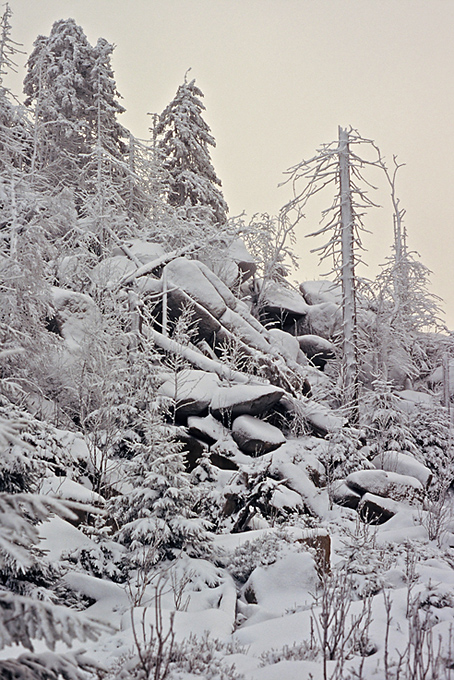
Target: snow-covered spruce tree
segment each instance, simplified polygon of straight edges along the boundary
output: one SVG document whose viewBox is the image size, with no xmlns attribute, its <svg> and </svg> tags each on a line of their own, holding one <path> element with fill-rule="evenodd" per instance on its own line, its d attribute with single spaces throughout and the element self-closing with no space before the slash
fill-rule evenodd
<svg viewBox="0 0 454 680">
<path fill-rule="evenodd" d="M 35 127 L 32 166 L 33 172 L 40 171 L 60 186 L 62 182 L 79 190 L 84 186 L 90 173 L 81 174 L 89 162 L 92 151 L 100 146 L 99 132 L 101 127 L 103 133 L 102 146 L 111 157 L 120 162 L 126 149 L 124 141 L 127 132 L 116 120 L 116 115 L 125 111 L 120 102 L 109 60 L 114 47 L 101 38 L 95 47 L 91 46 L 82 28 L 72 19 L 55 21 L 48 37 L 39 35 L 27 63 L 27 73 L 24 81 L 25 105 L 34 108 Z"/>
<path fill-rule="evenodd" d="M 111 499 L 106 511 L 118 527 L 114 539 L 127 547 L 126 568 L 148 569 L 161 560 L 176 558 L 182 551 L 192 556 L 199 556 L 207 553 L 209 546 L 208 522 L 198 517 L 193 509 L 197 499 L 188 474 L 185 470 L 181 448 L 156 413 L 154 420 L 147 423 L 143 436 L 143 442 L 135 446 L 135 454 L 125 466 L 125 487 L 122 494 Z"/>
<path fill-rule="evenodd" d="M 376 155 L 377 149 L 372 142 L 362 137 L 356 132 L 339 127 L 339 140 L 324 145 L 312 159 L 301 162 L 287 171 L 294 193 L 293 199 L 286 204 L 281 211 L 284 219 L 290 219 L 295 226 L 303 216 L 303 212 L 309 200 L 328 185 L 336 185 L 336 192 L 330 208 L 323 211 L 322 220 L 323 226 L 309 236 L 328 235 L 328 242 L 312 251 L 321 253 L 321 260 L 332 257 L 334 281 L 342 286 L 343 331 L 342 336 L 342 377 L 343 405 L 350 409 L 350 419 L 357 422 L 359 412 L 357 304 L 355 267 L 360 262 L 361 236 L 364 212 L 367 208 L 375 205 L 367 195 L 364 186 L 370 186 L 362 176 L 362 169 L 368 165 L 379 166 L 380 156 L 371 161 L 365 160 L 352 150 L 358 146 L 369 146 Z"/>
<path fill-rule="evenodd" d="M 62 504 L 47 496 L 32 493 L 26 492 L 9 493 L 2 491 L 0 495 L 0 648 L 11 645 L 19 645 L 33 651 L 33 640 L 42 639 L 52 650 L 59 639 L 70 646 L 74 637 L 84 640 L 95 637 L 96 628 L 89 620 L 63 606 L 55 604 L 55 598 L 49 587 L 52 583 L 52 571 L 38 548 L 38 523 L 48 519 L 50 512 L 65 516 L 69 513 Z M 7 418 L 0 416 L 0 451 L 3 456 L 15 447 L 28 448 L 28 456 L 33 455 L 33 449 L 23 441 L 21 432 L 26 426 L 26 421 L 11 415 Z M 75 657 L 72 663 L 59 656 L 52 656 L 56 679 L 66 664 L 66 671 L 72 670 L 74 678 L 79 678 Z M 38 671 L 43 661 L 39 654 L 28 657 Z M 5 479 L 3 487 L 15 487 L 16 483 Z M 28 471 L 24 470 L 23 483 L 28 487 L 27 477 Z M 19 659 L 15 672 L 21 671 Z M 0 675 L 3 671 L 0 661 Z M 21 474 L 18 468 L 15 474 Z"/>
<path fill-rule="evenodd" d="M 374 385 L 374 390 L 369 392 L 365 396 L 361 424 L 364 436 L 370 447 L 371 455 L 375 456 L 388 451 L 403 452 L 417 455 L 418 451 L 408 415 L 399 408 L 398 399 L 391 391 L 390 384 L 378 379 Z"/>
<path fill-rule="evenodd" d="M 195 207 L 208 223 L 224 224 L 226 220 L 227 206 L 220 189 L 221 183 L 212 165 L 209 152 L 209 146 L 215 147 L 215 141 L 202 115 L 205 108 L 201 100 L 203 93 L 195 84 L 195 80 L 188 82 L 185 76 L 184 83 L 180 85 L 174 98 L 161 114 L 156 125 L 157 144 L 156 149 L 168 174 L 167 198 L 170 205 L 177 206 Z"/>
<path fill-rule="evenodd" d="M 27 62 L 27 73 L 24 81 L 25 105 L 34 107 L 35 129 L 35 143 L 33 163 L 33 170 L 46 171 L 57 183 L 63 180 L 77 186 L 80 167 L 87 154 L 90 135 L 90 125 L 86 114 L 91 109 L 93 102 L 92 92 L 87 77 L 93 65 L 93 56 L 92 49 L 81 27 L 77 25 L 73 19 L 55 21 L 49 37 L 41 35 L 34 41 L 34 48 Z"/>
<path fill-rule="evenodd" d="M 112 230 L 124 236 L 127 232 L 128 219 L 126 199 L 130 189 L 129 168 L 123 155 L 126 149 L 123 139 L 128 132 L 116 120 L 117 113 L 125 110 L 117 102 L 116 86 L 110 62 L 113 46 L 103 39 L 99 39 L 93 51 L 94 61 L 87 79 L 92 93 L 92 105 L 87 116 L 90 122 L 91 138 L 89 144 L 89 153 L 81 177 L 81 183 L 85 191 L 83 212 L 99 242 L 99 254 L 107 248 Z"/>
</svg>

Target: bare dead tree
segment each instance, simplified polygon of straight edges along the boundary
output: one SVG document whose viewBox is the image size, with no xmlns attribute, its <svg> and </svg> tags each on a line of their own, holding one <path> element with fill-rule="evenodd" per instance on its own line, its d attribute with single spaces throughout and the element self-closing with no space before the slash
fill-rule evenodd
<svg viewBox="0 0 454 680">
<path fill-rule="evenodd" d="M 381 156 L 375 143 L 362 137 L 356 131 L 339 127 L 338 140 L 322 146 L 314 157 L 307 161 L 303 161 L 288 170 L 288 181 L 292 184 L 294 196 L 282 209 L 282 214 L 296 225 L 304 216 L 304 211 L 310 199 L 327 187 L 336 186 L 335 194 L 330 207 L 322 211 L 321 228 L 307 236 L 327 236 L 329 240 L 312 251 L 320 254 L 320 260 L 332 259 L 333 265 L 330 273 L 342 287 L 343 335 L 342 342 L 343 355 L 342 380 L 344 406 L 350 408 L 350 417 L 353 422 L 358 419 L 358 340 L 356 310 L 356 289 L 355 266 L 361 262 L 362 234 L 365 230 L 363 218 L 368 208 L 377 207 L 367 194 L 367 188 L 376 188 L 363 177 L 363 169 L 367 166 L 381 167 Z M 368 160 L 355 153 L 353 149 L 358 145 L 367 146 L 372 152 L 372 159 Z"/>
</svg>

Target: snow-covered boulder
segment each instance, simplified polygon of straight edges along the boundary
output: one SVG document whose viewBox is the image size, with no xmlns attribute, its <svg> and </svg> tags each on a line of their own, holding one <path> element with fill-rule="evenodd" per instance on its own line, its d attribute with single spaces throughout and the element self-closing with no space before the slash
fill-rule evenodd
<svg viewBox="0 0 454 680">
<path fill-rule="evenodd" d="M 326 339 L 316 335 L 308 334 L 310 335 L 302 335 L 297 338 L 300 348 L 304 353 L 312 362 L 315 366 L 324 367 L 327 361 L 335 358 L 336 349 L 333 343 Z"/>
<path fill-rule="evenodd" d="M 299 342 L 294 336 L 289 333 L 279 329 L 273 328 L 268 331 L 268 336 L 271 342 L 271 346 L 277 350 L 282 355 L 286 358 L 299 363 L 305 363 L 304 360 L 301 362 L 301 354 Z"/>
<path fill-rule="evenodd" d="M 260 415 L 272 407 L 281 399 L 284 394 L 284 390 L 271 385 L 235 385 L 230 387 L 217 387 L 214 391 L 210 404 L 211 412 L 217 417 L 221 417 L 225 412 L 233 416 L 242 415 Z"/>
<path fill-rule="evenodd" d="M 227 258 L 236 264 L 241 275 L 242 280 L 245 281 L 249 278 L 254 275 L 257 270 L 257 266 L 252 255 L 247 249 L 242 239 L 238 238 L 233 241 L 227 248 Z"/>
<path fill-rule="evenodd" d="M 90 271 L 89 275 L 91 280 L 94 284 L 104 288 L 108 288 L 117 283 L 126 275 L 136 270 L 137 267 L 132 260 L 123 254 L 117 254 L 117 255 L 103 259 Z"/>
<path fill-rule="evenodd" d="M 224 299 L 204 273 L 201 268 L 196 262 L 182 257 L 173 260 L 164 267 L 167 275 L 169 289 L 174 286 L 179 287 L 189 295 L 216 318 L 220 318 L 226 309 L 226 303 Z"/>
<path fill-rule="evenodd" d="M 44 478 L 41 485 L 40 493 L 44 495 L 50 495 L 55 498 L 59 498 L 74 501 L 78 503 L 86 503 L 92 505 L 104 505 L 105 501 L 101 495 L 77 482 L 67 477 L 48 476 Z"/>
<path fill-rule="evenodd" d="M 313 431 L 316 434 L 323 437 L 330 433 L 336 432 L 344 426 L 346 422 L 345 418 L 337 414 L 325 405 L 310 399 L 303 398 L 297 399 L 292 398 L 285 393 L 280 402 L 286 411 L 296 417 L 303 418 L 306 423 Z M 313 370 L 321 373 L 316 369 Z"/>
<path fill-rule="evenodd" d="M 432 478 L 432 471 L 428 468 L 411 456 L 398 451 L 386 451 L 376 456 L 372 461 L 375 468 L 391 472 L 396 472 L 402 475 L 407 475 L 420 481 L 424 486 L 428 486 Z"/>
<path fill-rule="evenodd" d="M 192 416 L 188 417 L 187 424 L 189 432 L 197 437 L 208 441 L 208 443 L 212 443 L 228 437 L 230 435 L 230 431 L 225 427 L 216 419 L 210 414 L 205 417 Z"/>
<path fill-rule="evenodd" d="M 310 334 L 319 336 L 328 340 L 335 336 L 341 330 L 342 322 L 342 315 L 340 307 L 336 303 L 325 302 L 315 305 L 308 305 L 306 315 L 299 320 L 297 324 L 297 336 Z"/>
<path fill-rule="evenodd" d="M 223 299 L 226 304 L 227 305 L 232 308 L 235 308 L 237 300 L 231 291 L 225 283 L 206 265 L 202 262 L 194 260 L 194 264 L 196 264 L 202 273 L 216 290 Z"/>
<path fill-rule="evenodd" d="M 325 516 L 328 510 L 328 496 L 326 492 L 316 488 L 306 473 L 304 466 L 291 462 L 287 453 L 283 447 L 273 454 L 270 472 L 275 479 L 285 480 L 285 486 L 299 494 L 306 509 L 311 515 L 321 518 Z"/>
<path fill-rule="evenodd" d="M 158 389 L 158 394 L 175 402 L 175 406 L 179 415 L 183 416 L 194 415 L 198 415 L 206 411 L 211 401 L 213 393 L 219 389 L 220 381 L 217 375 L 200 370 L 184 369 L 165 381 Z"/>
<path fill-rule="evenodd" d="M 125 245 L 131 254 L 135 256 L 143 265 L 163 257 L 165 254 L 165 250 L 161 244 L 151 242 L 136 238 L 125 241 Z M 114 255 L 124 255 L 124 251 L 118 246 L 113 249 L 112 254 Z"/>
<path fill-rule="evenodd" d="M 298 605 L 308 607 L 312 600 L 310 593 L 316 592 L 319 581 L 315 562 L 310 552 L 291 552 L 270 565 L 256 567 L 243 588 L 244 596 L 247 601 L 257 604 L 268 613 L 268 617 L 276 617 L 283 616 L 287 610 Z"/>
<path fill-rule="evenodd" d="M 308 312 L 309 305 L 305 301 L 302 295 L 297 291 L 291 288 L 287 288 L 276 282 L 271 281 L 267 283 L 263 296 L 263 301 L 265 309 L 268 313 L 274 313 L 280 316 L 283 314 L 289 314 L 294 317 L 304 317 Z"/>
<path fill-rule="evenodd" d="M 439 366 L 428 376 L 427 381 L 428 385 L 433 389 L 440 387 L 443 383 L 443 366 Z M 454 395 L 454 359 L 449 359 L 449 392 L 451 396 Z"/>
<path fill-rule="evenodd" d="M 400 507 L 399 503 L 389 498 L 387 498 L 370 493 L 366 493 L 361 499 L 358 508 L 358 513 L 363 520 L 368 523 L 378 525 L 386 522 L 399 512 Z"/>
<path fill-rule="evenodd" d="M 357 508 L 361 499 L 361 494 L 354 490 L 343 480 L 336 480 L 331 484 L 330 494 L 332 501 L 338 505 L 354 509 Z"/>
<path fill-rule="evenodd" d="M 368 493 L 398 501 L 405 501 L 412 502 L 422 499 L 424 488 L 420 481 L 412 477 L 394 472 L 375 469 L 376 470 L 361 470 L 351 473 L 346 479 L 347 485 L 354 490 L 362 494 Z"/>
<path fill-rule="evenodd" d="M 433 396 L 426 393 L 408 389 L 396 393 L 401 399 L 411 403 L 415 405 L 420 404 L 432 405 L 434 403 Z"/>
<path fill-rule="evenodd" d="M 121 281 L 123 277 L 131 273 L 137 269 L 137 265 L 126 255 L 116 255 L 111 257 L 106 258 L 97 264 L 88 274 L 90 279 L 94 285 L 104 289 L 109 289 L 114 287 Z M 161 286 L 160 281 L 149 276 L 139 277 L 136 282 L 137 290 L 140 294 L 160 292 Z"/>
<path fill-rule="evenodd" d="M 232 435 L 235 441 L 243 452 L 253 456 L 257 456 L 274 450 L 280 446 L 285 442 L 285 438 L 282 432 L 274 426 L 264 421 L 249 415 L 242 415 L 235 419 L 232 428 Z"/>
<path fill-rule="evenodd" d="M 238 337 L 247 345 L 266 353 L 270 352 L 270 345 L 262 333 L 252 326 L 248 319 L 246 319 L 238 313 L 230 308 L 227 307 L 225 311 L 220 318 L 220 323 L 229 331 Z"/>
<path fill-rule="evenodd" d="M 51 322 L 54 329 L 64 338 L 69 349 L 74 350 L 79 349 L 86 336 L 87 332 L 95 332 L 96 327 L 101 323 L 101 315 L 97 306 L 89 295 L 57 287 L 51 287 L 52 305 L 55 311 L 55 315 Z"/>
<path fill-rule="evenodd" d="M 402 389 L 407 389 L 411 384 L 410 376 L 414 374 L 414 366 L 411 358 L 408 352 L 402 347 L 393 347 L 388 355 L 387 361 L 388 365 L 388 379 L 393 382 L 396 387 L 400 387 Z"/>
<path fill-rule="evenodd" d="M 317 280 L 315 281 L 307 281 L 300 284 L 300 290 L 304 297 L 304 298 L 309 305 L 316 305 L 322 303 L 334 303 L 340 306 L 342 302 L 342 294 L 341 287 L 327 280 Z"/>
</svg>

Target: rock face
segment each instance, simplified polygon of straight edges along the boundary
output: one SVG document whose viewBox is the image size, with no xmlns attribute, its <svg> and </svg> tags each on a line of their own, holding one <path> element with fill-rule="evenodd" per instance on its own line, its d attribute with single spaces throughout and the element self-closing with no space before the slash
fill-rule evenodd
<svg viewBox="0 0 454 680">
<path fill-rule="evenodd" d="M 215 417 L 221 417 L 226 413 L 230 414 L 234 417 L 238 415 L 259 415 L 265 412 L 279 401 L 285 393 L 282 389 L 268 385 L 236 385 L 231 387 L 218 387 L 214 393 L 211 402 L 211 411 Z"/>
<path fill-rule="evenodd" d="M 243 415 L 235 419 L 232 428 L 232 436 L 239 447 L 243 452 L 253 456 L 258 456 L 276 449 L 280 446 L 285 443 L 285 437 L 279 429 L 263 421 L 248 415 Z"/>
<path fill-rule="evenodd" d="M 297 340 L 301 349 L 307 357 L 316 366 L 323 369 L 327 361 L 331 360 L 335 358 L 335 347 L 333 343 L 326 339 L 316 335 L 306 335 L 298 336 Z"/>
</svg>

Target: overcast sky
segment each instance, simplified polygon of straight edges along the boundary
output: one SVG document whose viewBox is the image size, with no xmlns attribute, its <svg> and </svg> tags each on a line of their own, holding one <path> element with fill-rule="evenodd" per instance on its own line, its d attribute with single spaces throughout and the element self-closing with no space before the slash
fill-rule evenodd
<svg viewBox="0 0 454 680">
<path fill-rule="evenodd" d="M 28 54 L 38 33 L 48 35 L 54 20 L 72 17 L 82 26 L 92 44 L 101 36 L 117 45 L 112 63 L 127 112 L 121 120 L 136 136 L 147 137 L 150 120 L 146 112 L 161 112 L 174 95 L 188 68 L 205 95 L 206 119 L 218 144 L 211 155 L 232 214 L 264 212 L 275 214 L 290 197 L 289 187 L 277 188 L 287 167 L 312 156 L 320 145 L 336 138 L 338 125 L 355 127 L 363 136 L 374 139 L 390 162 L 394 153 L 405 166 L 400 172 L 397 190 L 405 209 L 410 248 L 419 251 L 423 261 L 432 271 L 432 290 L 443 298 L 448 326 L 454 329 L 454 293 L 452 282 L 454 251 L 454 0 L 128 0 L 10 0 L 14 37 Z M 360 274 L 372 277 L 389 252 L 392 239 L 392 217 L 385 208 L 372 214 L 366 224 L 375 232 L 365 239 L 365 259 L 371 266 Z M 298 227 L 299 280 L 318 277 L 316 257 L 308 251 L 318 244 L 303 237 L 318 225 L 315 213 Z M 19 75 L 8 84 L 18 91 L 24 74 L 24 58 L 20 62 Z M 384 192 L 380 192 L 379 203 L 388 202 Z"/>
</svg>

